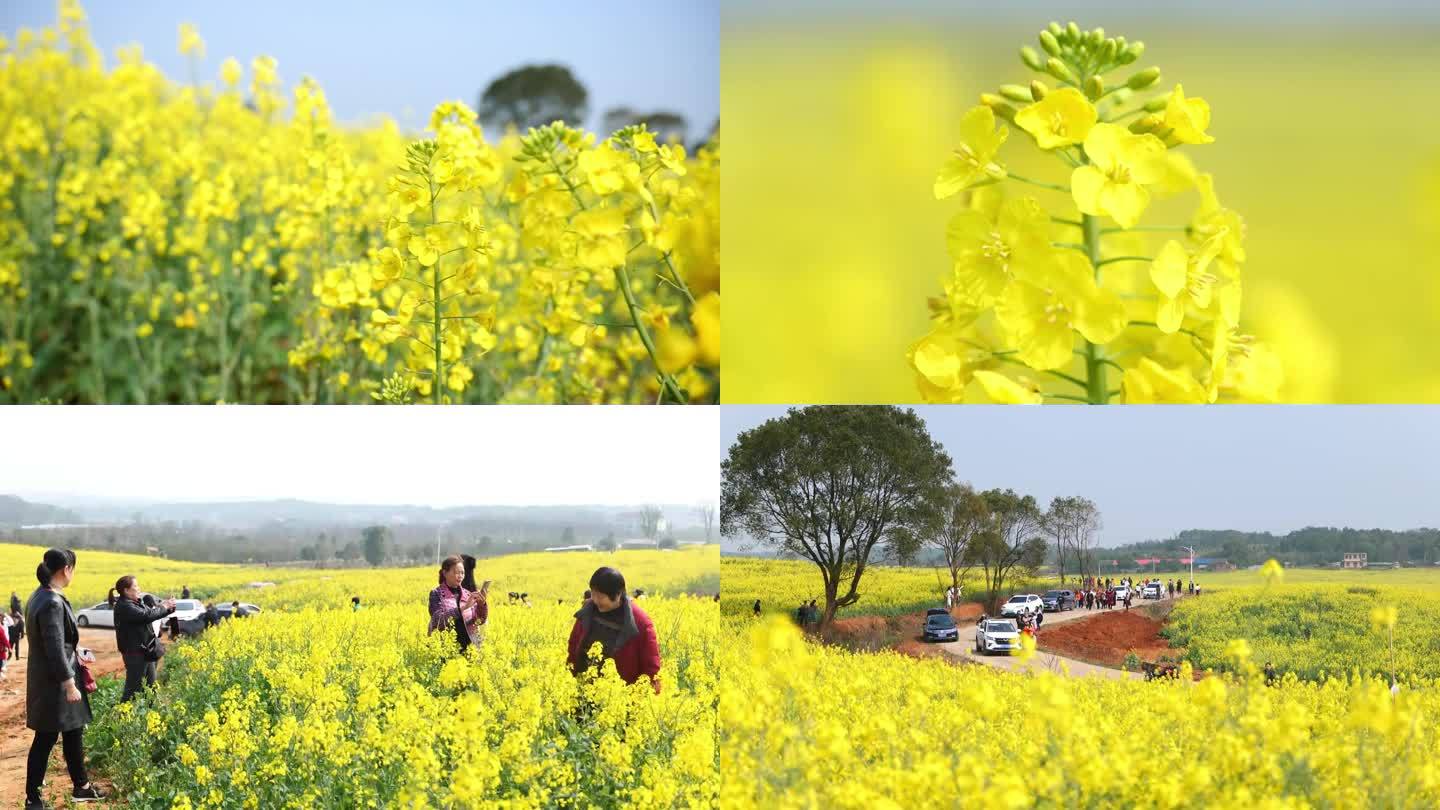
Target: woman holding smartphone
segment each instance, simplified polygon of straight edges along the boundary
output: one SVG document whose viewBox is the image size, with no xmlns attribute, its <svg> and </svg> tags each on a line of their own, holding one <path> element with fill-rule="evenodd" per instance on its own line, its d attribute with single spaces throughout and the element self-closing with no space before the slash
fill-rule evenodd
<svg viewBox="0 0 1440 810">
<path fill-rule="evenodd" d="M 439 585 L 429 594 L 430 633 L 452 625 L 462 653 L 473 644 L 478 645 L 483 639 L 484 626 L 488 621 L 488 588 L 490 581 L 485 581 L 477 591 L 467 589 L 464 585 L 466 574 L 464 559 L 458 555 L 451 555 L 442 562 L 439 573 Z"/>
<path fill-rule="evenodd" d="M 36 573 L 40 585 L 27 602 L 26 615 L 35 648 L 27 673 L 27 726 L 36 732 L 27 761 L 26 810 L 41 810 L 46 807 L 41 792 L 49 757 L 57 740 L 63 738 L 63 753 L 73 786 L 72 797 L 75 802 L 95 801 L 104 797 L 89 781 L 84 764 L 83 745 L 84 727 L 93 719 L 87 697 L 77 679 L 81 664 L 96 660 L 89 650 L 78 646 L 79 632 L 72 608 L 62 591 L 73 579 L 77 556 L 71 550 L 53 548 L 46 551 Z"/>
</svg>

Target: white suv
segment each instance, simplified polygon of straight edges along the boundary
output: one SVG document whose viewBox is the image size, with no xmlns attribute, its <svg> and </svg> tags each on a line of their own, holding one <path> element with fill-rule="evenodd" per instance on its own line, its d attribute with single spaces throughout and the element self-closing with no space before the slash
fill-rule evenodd
<svg viewBox="0 0 1440 810">
<path fill-rule="evenodd" d="M 1016 616 L 1028 614 L 1033 615 L 1043 611 L 1043 602 L 1041 596 L 1034 594 L 1022 594 L 1013 596 L 1005 603 L 1001 605 L 1000 612 L 1002 616 Z"/>
</svg>

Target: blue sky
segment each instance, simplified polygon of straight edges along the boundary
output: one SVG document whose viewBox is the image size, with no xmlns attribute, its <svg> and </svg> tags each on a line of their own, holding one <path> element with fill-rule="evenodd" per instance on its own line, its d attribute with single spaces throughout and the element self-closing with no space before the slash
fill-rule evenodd
<svg viewBox="0 0 1440 810">
<path fill-rule="evenodd" d="M 916 407 L 953 459 L 957 477 L 979 488 L 1012 488 L 1048 503 L 1053 496 L 1079 494 L 1096 501 L 1105 519 L 1100 541 L 1106 546 L 1167 537 L 1186 528 L 1284 532 L 1310 525 L 1400 529 L 1440 525 L 1440 407 L 1379 406 L 1053 407 L 966 406 Z M 722 460 L 740 432 L 786 412 L 783 406 L 726 406 L 721 409 L 720 450 Z"/>
<path fill-rule="evenodd" d="M 383 112 L 409 127 L 422 126 L 434 104 L 457 97 L 474 106 L 485 85 L 504 72 L 527 62 L 558 62 L 570 66 L 589 90 L 592 128 L 606 108 L 624 104 L 641 110 L 676 109 L 688 117 L 691 140 L 708 131 L 719 112 L 719 0 L 685 0 L 675 3 L 606 2 L 582 3 L 547 0 L 502 3 L 453 0 L 400 4 L 360 3 L 325 0 L 202 3 L 156 0 L 141 2 L 92 2 L 85 4 L 95 42 L 111 63 L 118 45 L 141 43 L 148 59 L 174 79 L 188 80 L 188 66 L 177 51 L 179 23 L 195 23 L 208 48 L 201 78 L 214 80 L 224 59 L 233 55 L 248 67 L 252 57 L 264 54 L 277 58 L 281 77 L 289 86 L 306 74 L 320 81 L 339 120 L 353 123 Z M 53 0 L 0 0 L 0 32 L 54 24 L 56 4 Z"/>
</svg>

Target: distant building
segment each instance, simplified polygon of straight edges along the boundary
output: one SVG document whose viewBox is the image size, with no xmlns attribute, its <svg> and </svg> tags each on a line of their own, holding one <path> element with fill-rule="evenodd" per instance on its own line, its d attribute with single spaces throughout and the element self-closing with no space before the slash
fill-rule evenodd
<svg viewBox="0 0 1440 810">
<path fill-rule="evenodd" d="M 658 548 L 658 540 L 653 540 L 645 538 L 631 538 L 618 541 L 617 548 L 622 549 L 653 549 Z"/>
<path fill-rule="evenodd" d="M 549 552 L 562 552 L 593 551 L 592 546 L 587 544 L 578 544 L 572 545 L 545 548 L 544 551 Z"/>
<path fill-rule="evenodd" d="M 1363 569 L 1368 567 L 1368 553 L 1362 552 L 1348 552 L 1343 554 L 1342 567 L 1348 569 Z"/>
<path fill-rule="evenodd" d="M 1231 571 L 1236 569 L 1236 565 L 1228 560 L 1221 559 L 1211 561 L 1208 566 L 1208 570 L 1213 571 Z"/>
</svg>

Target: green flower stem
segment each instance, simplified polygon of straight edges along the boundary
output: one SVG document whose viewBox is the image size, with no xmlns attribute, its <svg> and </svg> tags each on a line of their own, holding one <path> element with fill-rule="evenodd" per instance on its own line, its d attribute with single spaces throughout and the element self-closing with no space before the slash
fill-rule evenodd
<svg viewBox="0 0 1440 810">
<path fill-rule="evenodd" d="M 1145 256 L 1121 256 L 1095 261 L 1096 256 L 1092 256 L 1092 262 L 1095 268 L 1114 263 L 1130 261 L 1147 262 L 1153 261 L 1155 257 Z"/>
<path fill-rule="evenodd" d="M 1041 392 L 1043 396 L 1047 398 L 1078 402 L 1087 404 L 1091 401 L 1086 397 Z"/>
<path fill-rule="evenodd" d="M 640 319 L 639 308 L 631 288 L 631 278 L 625 264 L 620 264 L 614 271 L 628 308 L 633 323 L 660 377 L 661 383 L 661 394 L 669 393 L 675 402 L 683 404 L 685 399 L 672 375 L 660 369 L 657 352 L 652 338 Z"/>
<path fill-rule="evenodd" d="M 1069 187 L 1035 180 L 1017 175 L 1007 170 L 1007 177 L 1020 182 L 1069 194 L 1071 190 Z"/>
<path fill-rule="evenodd" d="M 1081 221 L 1059 217 L 1051 216 L 1052 223 L 1068 225 L 1076 227 L 1083 227 L 1083 223 Z"/>
<path fill-rule="evenodd" d="M 434 348 L 435 374 L 432 380 L 432 398 L 435 405 L 442 404 L 442 384 L 445 377 L 442 366 L 443 335 L 441 331 L 443 324 L 440 306 L 442 298 L 440 266 L 442 257 L 437 257 L 432 269 L 433 289 L 432 320 L 434 332 Z M 426 177 L 430 192 L 430 207 L 432 223 L 438 221 L 436 202 L 436 192 L 433 182 Z"/>
<path fill-rule="evenodd" d="M 1087 379 L 1086 388 L 1090 404 L 1107 404 L 1109 399 L 1105 361 L 1102 347 L 1086 341 L 1085 346 L 1086 373 Z M 1099 221 L 1097 217 L 1085 213 L 1082 217 L 1083 240 L 1089 260 L 1094 268 L 1096 285 L 1101 283 L 1100 268 L 1104 262 L 1099 261 L 1100 245 Z"/>
<path fill-rule="evenodd" d="M 1127 228 L 1119 227 L 1105 228 L 1100 230 L 1100 234 L 1121 233 L 1154 232 L 1189 232 L 1189 226 L 1151 226 L 1149 227 L 1141 227 Z"/>
</svg>

